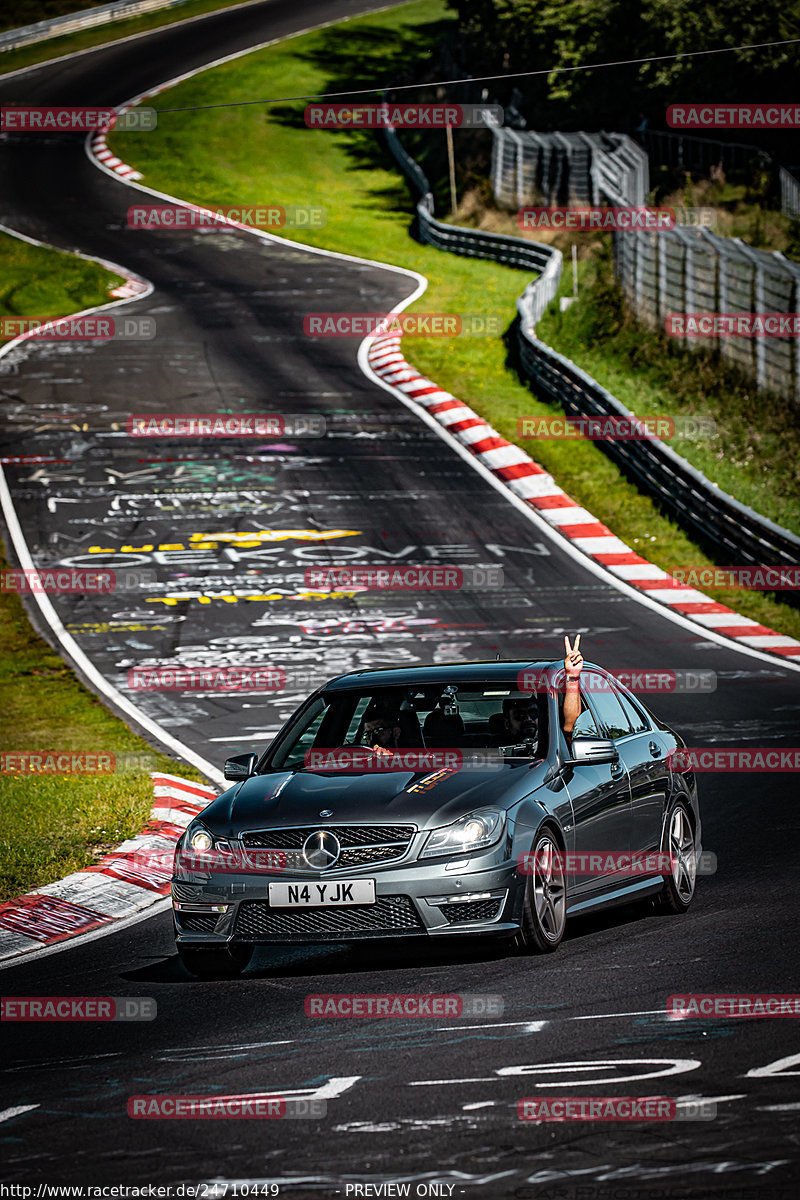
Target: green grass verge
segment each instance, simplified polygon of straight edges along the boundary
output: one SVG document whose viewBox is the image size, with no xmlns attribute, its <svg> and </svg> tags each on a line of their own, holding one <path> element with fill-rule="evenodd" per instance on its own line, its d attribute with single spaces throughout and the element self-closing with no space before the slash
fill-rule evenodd
<svg viewBox="0 0 800 1200">
<path fill-rule="evenodd" d="M 148 771 L 161 770 L 200 781 L 198 772 L 151 748 L 84 687 L 64 661 L 33 631 L 18 595 L 0 592 L 0 743 L 3 753 L 49 751 L 137 756 L 113 774 L 73 776 L 0 774 L 0 900 L 12 898 L 88 866 L 142 828 L 153 804 L 153 787 Z M 9 566 L 0 554 L 0 569 Z"/>
<path fill-rule="evenodd" d="M 53 249 L 33 245 L 0 231 L 0 316 L 63 316 L 111 301 L 110 291 L 124 282 L 122 277 L 99 264 Z M 9 339 L 0 336 L 0 343 Z"/>
<path fill-rule="evenodd" d="M 673 437 L 668 444 L 719 487 L 772 520 L 800 534 L 800 442 L 797 409 L 790 401 L 758 391 L 754 383 L 708 352 L 686 350 L 664 335 L 649 330 L 630 315 L 614 279 L 608 246 L 601 257 L 580 266 L 579 301 L 562 314 L 555 301 L 537 326 L 538 336 L 584 369 L 638 416 L 711 417 L 717 428 L 712 437 Z M 572 291 L 571 271 L 564 273 L 562 292 Z"/>
<path fill-rule="evenodd" d="M 185 4 L 138 17 L 121 20 L 93 28 L 51 39 L 0 54 L 0 75 L 55 58 L 170 24 L 192 17 L 241 4 L 243 0 L 189 0 Z M 0 29 L 6 30 L 23 26 L 42 18 L 16 19 L 16 14 L 13 19 L 0 21 Z M 26 103 L 25 98 L 20 98 L 17 103 Z M 81 3 L 76 8 L 90 7 Z"/>
<path fill-rule="evenodd" d="M 62 751 L 144 755 L 139 769 L 107 776 L 0 775 L 0 808 L 4 816 L 0 833 L 0 900 L 8 899 L 94 863 L 98 857 L 141 829 L 152 807 L 153 793 L 148 770 L 157 768 L 199 779 L 197 773 L 154 751 L 101 705 L 46 643 L 33 632 L 18 596 L 0 593 L 0 745 L 3 751 Z M 0 232 L 0 315 L 59 316 L 108 302 L 110 290 L 124 281 L 102 265 L 58 251 L 32 245 Z"/>
<path fill-rule="evenodd" d="M 326 205 L 327 227 L 312 233 L 286 231 L 298 241 L 383 260 L 423 272 L 431 283 L 417 311 L 497 312 L 510 322 L 526 275 L 495 264 L 446 255 L 409 238 L 411 203 L 408 191 L 379 139 L 371 132 L 308 130 L 303 121 L 303 103 L 164 113 L 157 131 L 145 139 L 117 132 L 110 139 L 116 153 L 142 171 L 147 185 L 205 205 L 274 203 Z M 579 501 L 609 525 L 616 534 L 665 569 L 712 563 L 683 531 L 658 511 L 651 499 L 637 491 L 593 443 L 520 442 L 516 434 L 517 417 L 551 414 L 552 408 L 536 400 L 508 367 L 506 347 L 501 339 L 448 340 L 406 338 L 405 354 L 417 367 L 472 406 L 510 440 L 522 445 Z M 199 75 L 156 99 L 157 108 L 233 103 L 250 98 L 356 89 L 386 76 L 386 62 L 423 60 L 438 37 L 452 25 L 443 2 L 424 0 L 293 39 Z M 723 592 L 717 598 L 741 612 L 783 632 L 800 637 L 800 615 L 770 597 L 754 593 Z"/>
</svg>

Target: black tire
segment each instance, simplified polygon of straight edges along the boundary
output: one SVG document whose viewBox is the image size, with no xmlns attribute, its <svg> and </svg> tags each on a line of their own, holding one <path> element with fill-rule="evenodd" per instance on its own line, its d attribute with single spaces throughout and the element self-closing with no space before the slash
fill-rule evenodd
<svg viewBox="0 0 800 1200">
<path fill-rule="evenodd" d="M 563 852 L 551 830 L 545 828 L 538 833 L 531 852 L 531 872 L 526 877 L 526 881 L 520 930 L 517 936 L 517 945 L 523 951 L 529 953 L 546 953 L 555 951 L 562 940 L 565 931 L 567 898 L 564 871 Z"/>
<path fill-rule="evenodd" d="M 655 908 L 662 913 L 681 914 L 687 911 L 693 899 L 696 885 L 697 851 L 694 829 L 687 803 L 681 799 L 671 809 L 666 820 L 662 842 L 663 852 L 671 856 L 674 865 L 671 873 L 665 878 L 663 891 L 655 898 Z"/>
<path fill-rule="evenodd" d="M 190 973 L 201 978 L 236 978 L 248 966 L 254 951 L 254 945 L 237 945 L 226 948 L 213 949 L 199 948 L 178 945 L 178 954 L 183 964 Z"/>
</svg>

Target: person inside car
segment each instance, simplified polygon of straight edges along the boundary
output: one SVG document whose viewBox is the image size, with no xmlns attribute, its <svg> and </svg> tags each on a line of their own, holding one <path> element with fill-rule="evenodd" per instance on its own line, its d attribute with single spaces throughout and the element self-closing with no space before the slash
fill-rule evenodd
<svg viewBox="0 0 800 1200">
<path fill-rule="evenodd" d="M 514 698 L 503 701 L 503 713 L 505 732 L 505 739 L 510 743 L 517 743 L 525 741 L 536 741 L 538 737 L 538 704 L 535 697 Z"/>
<path fill-rule="evenodd" d="M 502 711 L 503 729 L 499 737 L 501 744 L 519 744 L 525 742 L 538 742 L 539 719 L 538 704 L 535 696 L 504 699 Z M 565 634 L 565 693 L 562 712 L 562 729 L 569 739 L 582 707 L 580 695 L 580 674 L 583 664 L 583 658 L 579 648 L 581 635 L 577 634 L 573 647 Z"/>
<path fill-rule="evenodd" d="M 362 745 L 368 746 L 379 754 L 390 754 L 399 747 L 401 734 L 401 721 L 399 711 L 370 705 L 365 714 L 361 738 Z"/>
</svg>

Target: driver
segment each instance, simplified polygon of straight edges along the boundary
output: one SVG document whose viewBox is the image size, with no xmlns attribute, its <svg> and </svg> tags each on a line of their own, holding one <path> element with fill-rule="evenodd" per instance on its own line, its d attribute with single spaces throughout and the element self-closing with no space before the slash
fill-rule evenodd
<svg viewBox="0 0 800 1200">
<path fill-rule="evenodd" d="M 538 704 L 533 697 L 519 697 L 504 700 L 503 705 L 503 714 L 507 741 L 517 743 L 538 740 Z"/>
<path fill-rule="evenodd" d="M 564 636 L 565 648 L 564 668 L 565 672 L 565 693 L 562 712 L 562 728 L 569 741 L 575 723 L 581 711 L 582 705 L 580 694 L 580 676 L 583 665 L 583 658 L 580 648 L 580 633 L 571 644 L 568 636 Z M 537 698 L 523 696 L 504 700 L 502 709 L 506 736 L 509 743 L 536 742 L 538 738 L 539 716 Z"/>
<path fill-rule="evenodd" d="M 391 754 L 399 747 L 401 732 L 400 714 L 398 710 L 370 706 L 365 713 L 361 739 L 362 745 L 369 746 L 378 754 Z"/>
</svg>

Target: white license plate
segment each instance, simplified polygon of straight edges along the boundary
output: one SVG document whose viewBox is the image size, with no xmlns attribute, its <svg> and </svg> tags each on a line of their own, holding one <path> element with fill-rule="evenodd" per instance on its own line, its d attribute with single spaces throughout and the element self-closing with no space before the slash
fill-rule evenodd
<svg viewBox="0 0 800 1200">
<path fill-rule="evenodd" d="M 355 904 L 375 904 L 375 880 L 320 881 L 291 883 L 269 883 L 269 902 L 272 907 L 340 906 Z"/>
</svg>

